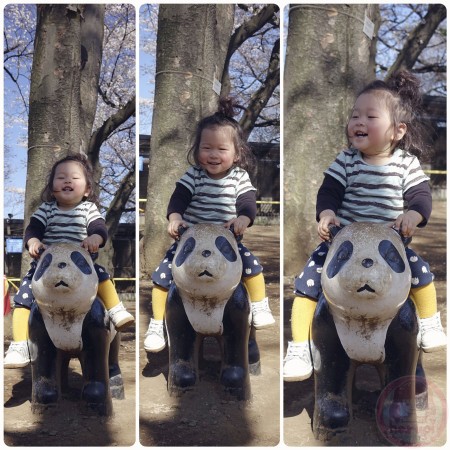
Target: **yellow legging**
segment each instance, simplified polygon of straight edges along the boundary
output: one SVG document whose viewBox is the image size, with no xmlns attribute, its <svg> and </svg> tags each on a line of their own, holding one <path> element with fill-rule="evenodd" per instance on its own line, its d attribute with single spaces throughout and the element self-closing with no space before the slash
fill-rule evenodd
<svg viewBox="0 0 450 450">
<path fill-rule="evenodd" d="M 317 302 L 316 300 L 308 297 L 295 297 L 293 304 L 291 315 L 291 329 L 293 342 L 298 343 L 309 340 L 309 334 Z M 431 284 L 416 288 L 411 288 L 410 295 L 417 309 L 418 314 L 421 319 L 427 318 L 433 316 L 437 311 L 437 303 L 436 290 L 433 281 Z"/>
<path fill-rule="evenodd" d="M 28 339 L 28 321 L 30 314 L 30 310 L 26 308 L 21 307 L 13 309 L 12 328 L 13 341 L 22 341 Z M 120 300 L 113 283 L 110 279 L 108 279 L 98 284 L 98 295 L 107 310 L 109 310 L 119 304 Z"/>
<path fill-rule="evenodd" d="M 264 275 L 261 273 L 251 277 L 244 277 L 242 280 L 246 288 L 251 301 L 256 302 L 262 301 L 266 296 Z M 152 300 L 153 318 L 156 320 L 164 320 L 165 307 L 168 293 L 168 290 L 158 285 L 154 285 L 152 293 Z"/>
</svg>

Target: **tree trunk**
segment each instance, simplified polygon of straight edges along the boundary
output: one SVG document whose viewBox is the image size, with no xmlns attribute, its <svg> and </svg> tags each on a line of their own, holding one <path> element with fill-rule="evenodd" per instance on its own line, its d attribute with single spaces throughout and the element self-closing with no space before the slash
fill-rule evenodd
<svg viewBox="0 0 450 450">
<path fill-rule="evenodd" d="M 31 79 L 28 133 L 28 161 L 24 221 L 28 224 L 31 215 L 41 203 L 40 195 L 45 185 L 51 166 L 70 151 L 77 152 L 82 150 L 82 142 L 87 141 L 92 129 L 96 105 L 94 101 L 81 101 L 92 95 L 92 86 L 84 88 L 86 92 L 81 95 L 81 45 L 84 7 L 80 5 L 55 5 L 37 5 L 37 22 Z M 100 13 L 104 6 L 90 7 L 86 8 L 86 21 L 91 24 L 91 11 L 97 18 L 103 17 Z M 92 60 L 93 66 L 91 76 L 98 80 L 100 65 Z M 103 22 L 97 24 L 97 28 L 103 28 Z M 27 264 L 21 266 L 27 268 Z"/>
<path fill-rule="evenodd" d="M 375 41 L 368 38 L 363 32 L 363 24 L 358 18 L 364 20 L 365 12 L 373 21 L 378 22 L 378 5 L 331 5 L 317 4 L 313 5 L 294 5 L 290 8 L 285 70 L 284 99 L 284 269 L 285 276 L 297 274 L 318 242 L 315 208 L 317 191 L 323 179 L 323 172 L 332 162 L 340 150 L 347 146 L 346 123 L 357 92 L 370 80 L 375 77 L 374 51 Z"/>
<path fill-rule="evenodd" d="M 88 145 L 91 134 L 96 112 L 98 95 L 98 89 L 103 52 L 103 47 L 104 27 L 98 25 L 104 23 L 105 9 L 105 5 L 93 5 L 87 4 L 82 6 L 83 10 L 83 18 L 81 29 L 81 90 L 80 88 L 81 102 L 80 107 L 81 111 L 82 139 L 82 150 L 87 154 Z"/>
<path fill-rule="evenodd" d="M 153 119 L 146 208 L 141 271 L 148 274 L 152 272 L 170 244 L 170 239 L 167 233 L 166 209 L 176 181 L 188 167 L 186 157 L 197 122 L 203 117 L 214 112 L 218 103 L 218 96 L 213 90 L 213 78 L 221 79 L 225 59 L 234 21 L 234 6 L 230 4 L 226 5 L 162 5 L 159 10 L 156 66 L 155 103 Z"/>
</svg>

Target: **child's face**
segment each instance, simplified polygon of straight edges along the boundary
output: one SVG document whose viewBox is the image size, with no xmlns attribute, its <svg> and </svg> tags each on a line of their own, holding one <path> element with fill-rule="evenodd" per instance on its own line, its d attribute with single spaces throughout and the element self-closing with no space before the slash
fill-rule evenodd
<svg viewBox="0 0 450 450">
<path fill-rule="evenodd" d="M 71 209 L 80 203 L 85 196 L 89 195 L 90 191 L 87 186 L 87 183 L 83 168 L 80 164 L 74 161 L 69 161 L 59 164 L 56 168 L 52 186 L 52 192 L 60 208 Z"/>
<path fill-rule="evenodd" d="M 365 157 L 383 157 L 390 156 L 392 152 L 392 143 L 401 139 L 406 131 L 406 127 L 402 123 L 399 129 L 395 130 L 391 119 L 390 113 L 382 96 L 370 92 L 362 94 L 358 97 L 353 108 L 352 114 L 347 127 L 348 136 L 351 144 L 361 152 Z"/>
<path fill-rule="evenodd" d="M 233 139 L 233 129 L 229 126 L 221 126 L 213 128 L 207 128 L 202 131 L 199 147 L 198 158 L 197 158 L 200 165 L 212 179 L 222 179 L 237 160 L 236 150 Z"/>
</svg>

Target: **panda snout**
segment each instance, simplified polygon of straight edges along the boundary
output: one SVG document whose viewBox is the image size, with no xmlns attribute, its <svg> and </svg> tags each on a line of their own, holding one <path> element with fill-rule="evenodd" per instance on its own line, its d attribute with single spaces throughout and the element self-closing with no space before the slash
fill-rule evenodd
<svg viewBox="0 0 450 450">
<path fill-rule="evenodd" d="M 61 262 L 59 263 L 58 263 L 57 267 L 61 269 L 65 268 L 67 265 L 65 262 Z"/>
<path fill-rule="evenodd" d="M 206 258 L 210 256 L 211 255 L 211 251 L 209 250 L 203 250 L 202 252 L 202 256 Z"/>
<path fill-rule="evenodd" d="M 367 258 L 363 260 L 362 263 L 361 263 L 364 268 L 369 268 L 373 266 L 374 261 L 370 258 Z"/>
</svg>

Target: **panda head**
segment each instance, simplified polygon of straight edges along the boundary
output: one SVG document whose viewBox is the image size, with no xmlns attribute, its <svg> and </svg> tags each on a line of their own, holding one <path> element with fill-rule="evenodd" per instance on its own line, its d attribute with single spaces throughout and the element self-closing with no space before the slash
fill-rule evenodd
<svg viewBox="0 0 450 450">
<path fill-rule="evenodd" d="M 354 223 L 343 228 L 334 238 L 326 259 L 321 276 L 323 291 L 328 301 L 348 314 L 360 314 L 367 317 L 389 314 L 405 301 L 408 296 L 411 282 L 411 274 L 404 247 L 399 235 L 392 229 L 383 224 L 367 223 Z"/>
<path fill-rule="evenodd" d="M 67 243 L 58 243 L 49 246 L 45 252 L 41 255 L 32 280 L 32 288 L 33 294 L 40 307 L 47 307 L 52 308 L 64 305 L 70 308 L 76 303 L 79 304 L 89 303 L 91 304 L 96 295 L 98 283 L 98 278 L 93 265 L 92 260 L 88 252 L 79 245 Z"/>
<path fill-rule="evenodd" d="M 219 290 L 234 290 L 239 282 L 242 274 L 242 262 L 240 257 L 236 240 L 233 234 L 221 225 L 209 224 L 198 224 L 188 228 L 181 236 L 172 264 L 173 279 L 178 288 L 193 295 L 205 297 L 217 295 Z"/>
</svg>

